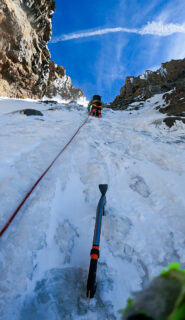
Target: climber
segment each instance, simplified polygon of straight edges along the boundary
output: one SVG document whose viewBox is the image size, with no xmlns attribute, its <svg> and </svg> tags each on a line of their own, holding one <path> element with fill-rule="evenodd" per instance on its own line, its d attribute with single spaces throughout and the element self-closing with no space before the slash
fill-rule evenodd
<svg viewBox="0 0 185 320">
<path fill-rule="evenodd" d="M 94 95 L 90 102 L 89 101 L 88 107 L 88 111 L 90 116 L 95 116 L 100 118 L 102 117 L 101 113 L 102 107 L 101 96 L 97 95 Z"/>
</svg>

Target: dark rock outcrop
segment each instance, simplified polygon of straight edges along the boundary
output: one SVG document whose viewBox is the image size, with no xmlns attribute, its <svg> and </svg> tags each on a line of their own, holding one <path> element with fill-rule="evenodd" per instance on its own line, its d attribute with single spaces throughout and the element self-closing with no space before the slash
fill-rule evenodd
<svg viewBox="0 0 185 320">
<path fill-rule="evenodd" d="M 170 128 L 174 125 L 176 121 L 182 121 L 185 125 L 185 118 L 179 117 L 167 117 L 162 121 Z"/>
<path fill-rule="evenodd" d="M 147 70 L 144 74 L 137 77 L 127 77 L 125 81 L 125 85 L 121 88 L 120 93 L 112 103 L 110 108 L 117 110 L 123 110 L 127 108 L 129 104 L 137 101 L 143 101 L 151 97 L 155 94 L 160 93 L 164 93 L 173 89 L 177 90 L 177 94 L 179 95 L 179 98 L 185 97 L 182 91 L 185 85 L 185 59 L 181 60 L 173 60 L 169 62 L 163 63 L 161 68 L 154 72 Z M 177 96 L 174 92 L 172 96 Z"/>
<path fill-rule="evenodd" d="M 160 108 L 159 109 L 160 113 L 164 113 L 170 116 L 172 115 L 177 116 L 184 116 L 185 118 L 185 77 L 184 79 L 184 84 L 177 88 L 175 86 L 174 89 L 172 91 L 163 95 L 163 98 L 166 104 L 166 107 Z"/>
<path fill-rule="evenodd" d="M 144 74 L 137 77 L 127 77 L 125 81 L 125 85 L 121 88 L 119 96 L 111 103 L 110 107 L 115 110 L 123 110 L 127 109 L 130 104 L 134 102 L 142 102 L 156 94 L 164 93 L 163 97 L 164 101 L 164 105 L 156 107 L 160 112 L 169 115 L 165 122 L 167 125 L 171 126 L 171 124 L 175 122 L 174 117 L 176 117 L 176 120 L 182 120 L 184 123 L 185 117 L 185 59 L 181 60 L 173 60 L 169 62 L 163 63 L 161 68 L 154 72 L 147 70 Z M 173 120 L 168 121 L 170 116 L 173 116 Z M 136 107 L 139 109 L 139 106 Z"/>
<path fill-rule="evenodd" d="M 38 110 L 34 109 L 21 109 L 23 110 L 19 110 L 11 112 L 10 114 L 16 114 L 20 113 L 18 114 L 23 114 L 27 116 L 43 116 L 43 113 Z"/>
<path fill-rule="evenodd" d="M 167 106 L 159 107 L 159 111 L 164 114 L 165 114 L 169 115 L 163 121 L 168 127 L 172 127 L 174 125 L 175 121 L 181 121 L 185 124 L 185 78 L 184 81 L 184 85 L 180 85 L 179 87 L 174 87 L 174 89 L 169 92 L 164 94 L 163 97 L 164 101 L 166 105 Z"/>
<path fill-rule="evenodd" d="M 50 55 L 47 44 L 51 37 L 52 30 L 51 23 L 52 15 L 55 10 L 55 0 L 1 0 L 0 5 L 0 91 L 0 96 L 4 96 L 20 98 L 42 98 L 45 94 L 51 96 L 54 87 L 52 82 L 52 88 L 50 88 L 52 73 L 53 75 L 52 63 L 49 63 Z M 63 84 L 63 86 L 60 90 L 59 95 L 63 94 L 62 88 L 64 89 L 64 95 L 66 95 L 65 85 L 66 79 L 64 68 L 57 66 L 59 71 L 58 76 Z M 79 95 L 83 95 L 81 91 L 79 91 Z M 74 87 L 70 89 L 74 92 Z M 57 86 L 55 93 L 57 92 Z"/>
<path fill-rule="evenodd" d="M 43 116 L 43 113 L 38 110 L 32 109 L 25 109 L 21 110 L 18 112 L 27 116 Z"/>
</svg>

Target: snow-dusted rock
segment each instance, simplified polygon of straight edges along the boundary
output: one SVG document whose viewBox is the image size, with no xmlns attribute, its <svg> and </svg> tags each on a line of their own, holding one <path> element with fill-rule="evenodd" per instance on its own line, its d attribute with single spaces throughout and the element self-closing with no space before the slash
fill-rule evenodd
<svg viewBox="0 0 185 320">
<path fill-rule="evenodd" d="M 0 88 L 0 96 L 4 96 L 20 98 L 42 98 L 46 93 L 50 98 L 52 94 L 56 95 L 56 93 L 64 98 L 68 97 L 73 99 L 83 95 L 82 90 L 77 90 L 72 86 L 70 78 L 65 75 L 65 70 L 63 75 L 56 70 L 62 71 L 63 67 L 56 67 L 55 74 L 55 78 L 52 78 L 53 72 L 53 63 L 49 63 L 50 57 L 50 53 L 48 49 L 47 44 L 51 37 L 52 29 L 51 22 L 52 14 L 55 10 L 55 0 L 1 0 L 0 7 Z"/>
<path fill-rule="evenodd" d="M 49 66 L 49 75 L 47 88 L 45 94 L 45 96 L 49 98 L 53 98 L 57 96 L 61 96 L 63 99 L 70 100 L 77 100 L 81 97 L 84 97 L 82 90 L 74 88 L 72 84 L 71 79 L 70 77 L 66 75 L 64 67 L 59 66 L 52 61 L 50 61 Z"/>
<path fill-rule="evenodd" d="M 110 106 L 112 109 L 119 110 L 124 110 L 128 108 L 135 103 L 138 104 L 134 107 L 138 109 L 143 106 L 144 101 L 152 97 L 156 94 L 164 93 L 162 105 L 157 105 L 156 107 L 160 112 L 169 115 L 164 122 L 170 127 L 174 124 L 176 120 L 180 120 L 185 123 L 185 59 L 182 60 L 173 60 L 169 62 L 163 63 L 161 68 L 154 72 L 147 70 L 144 74 L 137 77 L 127 77 L 125 81 L 125 85 L 121 88 L 120 93 L 112 103 Z"/>
</svg>

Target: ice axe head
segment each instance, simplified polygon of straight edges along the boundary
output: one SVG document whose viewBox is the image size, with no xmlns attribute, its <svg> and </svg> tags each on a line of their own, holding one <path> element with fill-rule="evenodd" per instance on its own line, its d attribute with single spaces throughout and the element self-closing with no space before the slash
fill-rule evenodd
<svg viewBox="0 0 185 320">
<path fill-rule="evenodd" d="M 104 195 L 105 197 L 106 191 L 107 193 L 108 185 L 106 184 L 100 184 L 99 187 L 100 191 L 103 197 Z"/>
</svg>

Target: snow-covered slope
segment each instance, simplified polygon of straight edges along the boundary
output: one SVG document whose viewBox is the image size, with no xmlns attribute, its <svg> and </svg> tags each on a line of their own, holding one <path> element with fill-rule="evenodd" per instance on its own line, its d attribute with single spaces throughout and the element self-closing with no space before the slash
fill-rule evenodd
<svg viewBox="0 0 185 320">
<path fill-rule="evenodd" d="M 160 120 L 163 116 L 154 109 L 154 104 L 162 99 L 160 94 L 145 102 L 142 109 L 137 111 L 130 107 L 128 111 L 120 111 L 104 110 L 102 119 L 91 118 L 62 156 L 57 161 L 41 182 L 0 241 L 0 320 L 76 320 L 121 319 L 118 310 L 124 307 L 126 300 L 133 291 L 139 290 L 155 275 L 170 262 L 178 261 L 185 266 L 184 238 L 185 228 L 184 216 L 185 212 L 185 168 L 184 164 L 185 154 L 185 125 L 180 123 L 168 130 Z M 0 124 L 1 128 L 0 143 L 0 197 L 1 201 L 0 226 L 2 227 L 26 193 L 87 116 L 86 108 L 80 106 L 59 104 L 51 106 L 31 101 L 0 99 Z M 103 218 L 100 257 L 98 268 L 98 286 L 95 299 L 88 305 L 86 298 L 86 286 L 97 204 L 100 196 L 98 183 L 108 183 L 106 214 Z M 43 111 L 44 117 L 27 117 L 23 114 L 11 112 L 27 108 Z"/>
</svg>

